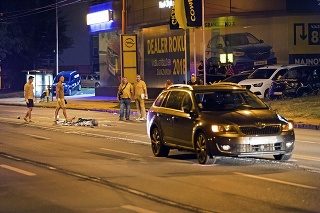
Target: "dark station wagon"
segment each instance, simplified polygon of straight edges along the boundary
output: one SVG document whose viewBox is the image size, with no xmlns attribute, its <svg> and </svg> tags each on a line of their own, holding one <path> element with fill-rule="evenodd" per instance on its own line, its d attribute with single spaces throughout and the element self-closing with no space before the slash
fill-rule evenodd
<svg viewBox="0 0 320 213">
<path fill-rule="evenodd" d="M 247 156 L 254 156 L 273 155 L 276 160 L 287 160 L 291 157 L 295 141 L 295 136 L 292 123 L 271 109 L 260 99 L 256 95 L 237 84 L 223 82 L 207 86 L 172 85 L 167 89 L 161 92 L 149 110 L 147 116 L 147 131 L 151 141 L 151 147 L 153 152 L 156 157 L 164 157 L 168 156 L 170 149 L 194 151 L 200 164 L 214 163 L 217 156 Z"/>
</svg>

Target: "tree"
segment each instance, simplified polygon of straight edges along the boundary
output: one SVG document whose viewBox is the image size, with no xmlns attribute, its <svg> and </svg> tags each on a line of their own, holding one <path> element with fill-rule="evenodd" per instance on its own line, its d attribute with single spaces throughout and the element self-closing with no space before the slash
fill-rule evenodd
<svg viewBox="0 0 320 213">
<path fill-rule="evenodd" d="M 53 68 L 55 63 L 56 35 L 56 0 L 30 0 L 26 1 L 20 0 L 1 0 L 0 7 L 0 59 L 2 62 L 2 70 L 5 75 L 11 76 L 15 76 L 20 74 L 22 70 L 27 70 L 41 68 Z M 59 54 L 62 54 L 65 49 L 72 47 L 73 43 L 73 39 L 66 35 L 66 31 L 68 24 L 65 16 L 61 16 L 59 12 Z M 57 6 L 60 8 L 75 1 L 73 0 L 59 0 Z M 47 59 L 48 63 L 44 63 Z"/>
</svg>

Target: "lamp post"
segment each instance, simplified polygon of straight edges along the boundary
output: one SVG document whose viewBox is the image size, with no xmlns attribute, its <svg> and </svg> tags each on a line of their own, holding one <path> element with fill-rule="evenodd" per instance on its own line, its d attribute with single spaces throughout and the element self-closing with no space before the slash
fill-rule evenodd
<svg viewBox="0 0 320 213">
<path fill-rule="evenodd" d="M 126 12 L 127 8 L 127 0 L 122 0 L 122 34 L 126 34 L 127 18 L 126 20 L 127 13 L 126 15 L 127 11 Z"/>
<path fill-rule="evenodd" d="M 56 74 L 58 74 L 58 68 L 59 64 L 57 63 L 59 63 L 58 60 L 58 50 L 59 52 L 58 45 L 58 9 L 57 0 L 56 1 Z"/>
</svg>

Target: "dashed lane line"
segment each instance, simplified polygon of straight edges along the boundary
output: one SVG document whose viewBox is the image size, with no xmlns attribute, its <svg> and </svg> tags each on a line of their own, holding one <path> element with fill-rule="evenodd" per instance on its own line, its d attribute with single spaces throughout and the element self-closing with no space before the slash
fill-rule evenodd
<svg viewBox="0 0 320 213">
<path fill-rule="evenodd" d="M 138 207 L 130 205 L 124 205 L 120 207 L 126 209 L 139 213 L 156 213 L 156 212 L 148 210 Z"/>
<path fill-rule="evenodd" d="M 1 164 L 0 167 L 2 167 L 2 168 L 10 170 L 24 175 L 29 176 L 36 176 L 36 174 L 34 173 L 29 172 L 18 168 L 3 164 Z"/>
<path fill-rule="evenodd" d="M 124 154 L 129 155 L 137 156 L 141 156 L 141 155 L 133 153 L 126 152 L 122 151 L 115 150 L 104 148 L 100 148 L 101 150 L 113 152 Z"/>
<path fill-rule="evenodd" d="M 251 178 L 263 180 L 267 181 L 272 182 L 288 185 L 304 188 L 311 189 L 317 189 L 317 187 L 310 186 L 302 184 L 293 183 L 291 182 L 278 180 L 264 177 L 253 175 L 243 173 L 235 172 L 233 173 L 235 174 Z"/>
</svg>

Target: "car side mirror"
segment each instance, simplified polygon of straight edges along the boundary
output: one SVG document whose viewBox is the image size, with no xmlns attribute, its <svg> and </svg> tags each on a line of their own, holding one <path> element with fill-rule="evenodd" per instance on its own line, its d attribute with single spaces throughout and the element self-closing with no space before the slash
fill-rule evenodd
<svg viewBox="0 0 320 213">
<path fill-rule="evenodd" d="M 190 113 L 191 111 L 191 106 L 187 105 L 185 106 L 183 106 L 182 109 L 184 112 L 185 113 Z"/>
<path fill-rule="evenodd" d="M 264 43 L 264 42 L 261 38 L 259 41 L 260 43 Z"/>
</svg>

